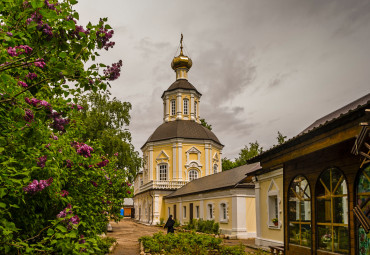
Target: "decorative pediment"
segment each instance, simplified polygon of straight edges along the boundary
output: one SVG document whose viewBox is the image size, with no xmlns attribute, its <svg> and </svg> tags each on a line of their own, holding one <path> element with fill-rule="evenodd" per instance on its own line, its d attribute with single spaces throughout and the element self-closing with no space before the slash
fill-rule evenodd
<svg viewBox="0 0 370 255">
<path fill-rule="evenodd" d="M 268 189 L 268 193 L 276 193 L 280 190 L 279 189 L 275 181 L 274 180 L 273 178 L 271 181 Z"/>
<path fill-rule="evenodd" d="M 215 153 L 213 157 L 213 161 L 214 161 L 218 162 L 219 160 L 218 153 Z"/>
<path fill-rule="evenodd" d="M 185 152 L 188 154 L 192 153 L 196 154 L 200 154 L 201 153 L 196 147 L 192 147 L 187 151 Z"/>
<path fill-rule="evenodd" d="M 169 156 L 165 153 L 166 152 L 162 150 L 158 155 L 156 158 L 157 165 L 159 163 L 167 162 L 169 160 Z"/>
</svg>

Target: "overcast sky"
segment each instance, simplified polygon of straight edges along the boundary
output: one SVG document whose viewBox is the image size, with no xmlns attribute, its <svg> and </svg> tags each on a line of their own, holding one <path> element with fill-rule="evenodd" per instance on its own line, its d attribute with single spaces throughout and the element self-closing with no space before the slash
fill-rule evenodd
<svg viewBox="0 0 370 255">
<path fill-rule="evenodd" d="M 80 24 L 85 25 L 90 21 L 97 24 L 99 17 L 107 17 L 115 32 L 113 39 L 116 43 L 114 49 L 102 52 L 102 61 L 109 64 L 122 59 L 124 63 L 120 78 L 112 83 L 111 94 L 123 101 L 130 101 L 132 105 L 130 130 L 137 151 L 162 122 L 163 107 L 161 95 L 175 80 L 175 74 L 170 65 L 179 45 L 180 34 L 184 33 L 185 52 L 193 59 L 193 66 L 189 72 L 189 81 L 203 94 L 200 104 L 200 114 L 212 127 L 215 134 L 224 145 L 223 156 L 233 159 L 245 145 L 257 140 L 266 150 L 276 143 L 277 131 L 291 138 L 303 130 L 317 119 L 345 105 L 370 92 L 370 1 L 328 0 L 272 0 L 268 1 L 226 0 L 190 0 L 184 1 L 170 0 L 137 1 L 129 0 L 80 0 L 76 7 L 80 15 Z"/>
</svg>

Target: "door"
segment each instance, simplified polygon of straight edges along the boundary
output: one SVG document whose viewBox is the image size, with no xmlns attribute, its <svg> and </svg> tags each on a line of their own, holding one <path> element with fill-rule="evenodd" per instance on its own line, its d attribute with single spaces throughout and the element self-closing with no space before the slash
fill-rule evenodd
<svg viewBox="0 0 370 255">
<path fill-rule="evenodd" d="M 193 203 L 190 203 L 190 221 L 192 221 L 193 217 Z"/>
<path fill-rule="evenodd" d="M 176 205 L 172 206 L 174 207 L 174 211 L 173 209 L 174 213 L 173 217 L 175 221 L 176 219 L 176 213 L 177 215 L 176 209 Z"/>
</svg>

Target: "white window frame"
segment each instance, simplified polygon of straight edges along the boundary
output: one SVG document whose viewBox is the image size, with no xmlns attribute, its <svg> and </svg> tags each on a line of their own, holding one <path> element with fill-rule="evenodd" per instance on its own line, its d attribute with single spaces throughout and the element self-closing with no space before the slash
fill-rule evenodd
<svg viewBox="0 0 370 255">
<path fill-rule="evenodd" d="M 218 173 L 218 165 L 216 164 L 214 164 L 213 167 L 214 174 Z"/>
<path fill-rule="evenodd" d="M 188 110 L 189 106 L 188 108 L 189 104 L 189 100 L 188 99 L 184 99 L 183 102 L 183 111 L 184 115 L 188 115 L 189 113 L 189 108 Z"/>
<path fill-rule="evenodd" d="M 207 218 L 208 220 L 212 220 L 216 219 L 214 217 L 215 212 L 214 214 L 214 205 L 213 203 L 209 203 L 208 205 L 207 203 Z"/>
<path fill-rule="evenodd" d="M 177 115 L 176 114 L 176 100 L 174 99 L 172 100 L 171 101 L 171 116 Z"/>
<path fill-rule="evenodd" d="M 186 206 L 183 206 L 183 218 L 186 219 Z"/>
<path fill-rule="evenodd" d="M 162 181 L 167 181 L 168 179 L 168 164 L 159 164 L 159 180 Z M 165 179 L 162 179 L 163 174 L 162 171 L 163 170 L 162 167 L 165 167 Z"/>
<path fill-rule="evenodd" d="M 195 208 L 196 208 L 195 212 L 196 210 L 196 216 L 195 214 L 196 217 L 194 218 L 199 219 L 200 215 L 200 208 L 198 204 Z"/>
<path fill-rule="evenodd" d="M 229 218 L 228 215 L 228 203 L 223 201 L 219 204 L 219 216 L 220 220 L 219 218 L 220 223 L 228 223 Z"/>
<path fill-rule="evenodd" d="M 273 178 L 270 183 L 270 184 L 267 195 L 267 222 L 268 220 L 267 225 L 269 228 L 277 229 L 281 229 L 280 218 L 280 201 L 279 191 L 278 187 L 275 182 Z M 273 222 L 271 220 L 275 218 L 279 219 L 278 220 L 278 226 L 275 226 Z M 276 188 L 273 190 L 271 189 Z"/>
<path fill-rule="evenodd" d="M 198 175 L 199 175 L 197 170 L 193 169 L 191 169 L 190 171 L 189 169 L 188 176 L 188 180 L 191 181 L 197 179 L 198 179 Z M 196 177 L 195 178 L 191 178 L 191 173 L 195 173 L 196 175 Z"/>
</svg>

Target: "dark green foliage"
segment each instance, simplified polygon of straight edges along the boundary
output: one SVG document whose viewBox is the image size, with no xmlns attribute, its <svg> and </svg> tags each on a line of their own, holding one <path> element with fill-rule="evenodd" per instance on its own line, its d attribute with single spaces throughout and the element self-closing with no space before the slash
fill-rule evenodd
<svg viewBox="0 0 370 255">
<path fill-rule="evenodd" d="M 107 254 L 109 253 L 109 249 L 116 241 L 116 239 L 111 237 L 104 237 L 106 238 L 99 239 L 97 244 L 100 250 L 100 252 L 96 254 Z"/>
<path fill-rule="evenodd" d="M 193 230 L 199 232 L 210 234 L 219 234 L 219 223 L 215 222 L 214 220 L 192 219 L 189 223 L 184 225 L 183 228 L 187 230 Z"/>
<path fill-rule="evenodd" d="M 263 152 L 263 148 L 261 147 L 257 141 L 256 141 L 252 143 L 249 143 L 249 148 L 246 144 L 245 146 L 239 153 L 239 157 L 234 160 L 236 161 L 233 162 L 227 158 L 223 158 L 222 161 L 222 169 L 223 171 L 227 170 L 243 165 L 247 164 L 247 161 Z"/>
<path fill-rule="evenodd" d="M 281 134 L 279 130 L 278 132 L 277 141 L 278 141 L 278 145 L 280 145 L 284 143 L 286 138 L 287 138 L 287 136 L 283 136 L 282 133 Z"/>
<path fill-rule="evenodd" d="M 201 125 L 205 127 L 210 130 L 212 130 L 212 125 L 208 124 L 205 119 L 200 119 L 201 123 Z"/>
</svg>

